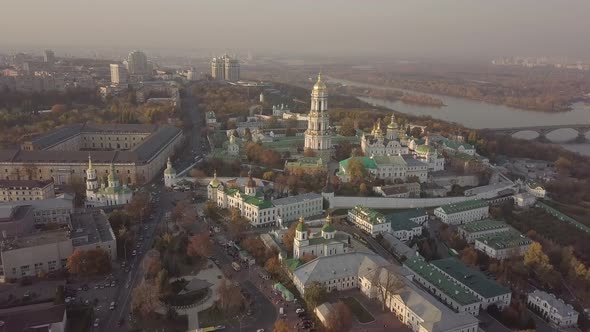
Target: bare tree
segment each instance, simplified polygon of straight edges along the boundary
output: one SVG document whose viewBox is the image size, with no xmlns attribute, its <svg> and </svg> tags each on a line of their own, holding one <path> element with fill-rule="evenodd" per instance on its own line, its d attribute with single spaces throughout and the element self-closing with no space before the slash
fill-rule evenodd
<svg viewBox="0 0 590 332">
<path fill-rule="evenodd" d="M 382 310 L 385 311 L 387 302 L 393 294 L 399 290 L 404 287 L 403 281 L 392 271 L 386 268 L 381 268 L 376 274 L 376 283 L 382 305 Z"/>
<path fill-rule="evenodd" d="M 326 320 L 326 329 L 330 332 L 335 332 L 348 331 L 352 324 L 352 314 L 348 306 L 344 302 L 340 301 L 332 306 L 333 310 L 329 314 Z"/>
</svg>

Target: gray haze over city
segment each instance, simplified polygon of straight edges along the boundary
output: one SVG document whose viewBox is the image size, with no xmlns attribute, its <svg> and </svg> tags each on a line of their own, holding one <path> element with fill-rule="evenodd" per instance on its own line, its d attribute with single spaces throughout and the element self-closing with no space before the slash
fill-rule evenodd
<svg viewBox="0 0 590 332">
<path fill-rule="evenodd" d="M 198 50 L 209 52 L 251 50 L 277 53 L 324 54 L 346 53 L 350 55 L 451 56 L 492 56 L 512 54 L 525 55 L 574 56 L 584 57 L 590 55 L 590 44 L 583 42 L 590 27 L 590 21 L 586 16 L 590 9 L 590 1 L 566 1 L 521 0 L 516 7 L 513 0 L 476 1 L 466 0 L 449 1 L 431 0 L 396 1 L 388 0 L 354 1 L 345 0 L 301 1 L 281 1 L 269 0 L 247 1 L 234 0 L 208 1 L 155 0 L 95 1 L 62 0 L 52 1 L 23 0 L 1 0 L 4 14 L 0 23 L 0 44 L 9 51 L 21 48 L 50 46 L 83 51 L 88 47 L 95 49 L 106 48 L 138 48 L 163 51 Z"/>
</svg>

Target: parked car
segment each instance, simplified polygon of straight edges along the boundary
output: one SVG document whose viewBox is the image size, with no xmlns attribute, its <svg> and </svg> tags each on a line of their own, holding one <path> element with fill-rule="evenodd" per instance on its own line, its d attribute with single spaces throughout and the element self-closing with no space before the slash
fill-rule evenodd
<svg viewBox="0 0 590 332">
<path fill-rule="evenodd" d="M 99 327 L 100 323 L 100 319 L 98 318 L 96 318 L 93 325 L 95 327 Z"/>
<path fill-rule="evenodd" d="M 303 313 L 306 311 L 302 308 L 297 308 L 295 312 L 298 314 Z"/>
</svg>

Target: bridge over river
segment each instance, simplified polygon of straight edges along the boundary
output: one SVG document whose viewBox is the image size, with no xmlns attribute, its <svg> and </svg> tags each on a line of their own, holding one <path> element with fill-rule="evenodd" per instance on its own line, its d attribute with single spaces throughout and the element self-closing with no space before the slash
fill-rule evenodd
<svg viewBox="0 0 590 332">
<path fill-rule="evenodd" d="M 590 133 L 590 124 L 569 124 L 564 125 L 558 125 L 536 126 L 517 127 L 501 128 L 485 128 L 481 131 L 492 132 L 497 134 L 508 135 L 513 135 L 517 133 L 527 131 L 532 132 L 536 132 L 539 136 L 535 139 L 542 140 L 547 140 L 547 135 L 554 131 L 562 129 L 570 129 L 575 131 L 579 134 L 572 140 L 578 143 L 583 143 L 588 141 L 587 134 Z"/>
</svg>

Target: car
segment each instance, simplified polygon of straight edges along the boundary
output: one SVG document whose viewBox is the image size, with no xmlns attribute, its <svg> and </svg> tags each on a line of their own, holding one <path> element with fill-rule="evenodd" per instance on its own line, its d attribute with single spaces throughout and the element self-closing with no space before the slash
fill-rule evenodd
<svg viewBox="0 0 590 332">
<path fill-rule="evenodd" d="M 109 308 L 110 310 L 114 310 L 116 307 L 116 301 L 115 303 L 114 301 L 110 303 L 110 307 Z"/>
<path fill-rule="evenodd" d="M 302 308 L 297 308 L 295 312 L 298 314 L 304 313 L 306 311 Z"/>
<path fill-rule="evenodd" d="M 99 327 L 100 323 L 100 319 L 98 318 L 96 318 L 93 325 L 95 327 Z"/>
<path fill-rule="evenodd" d="M 257 331 L 255 332 L 263 332 L 266 330 L 262 329 L 257 329 Z"/>
<path fill-rule="evenodd" d="M 136 250 L 133 250 L 131 255 L 134 256 L 136 256 L 137 253 Z"/>
<path fill-rule="evenodd" d="M 95 289 L 99 289 L 99 285 L 95 285 L 94 288 Z"/>
<path fill-rule="evenodd" d="M 115 287 L 116 286 L 116 282 L 114 281 L 113 280 L 110 284 L 110 287 Z"/>
</svg>

